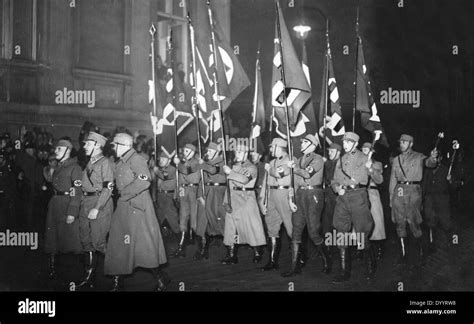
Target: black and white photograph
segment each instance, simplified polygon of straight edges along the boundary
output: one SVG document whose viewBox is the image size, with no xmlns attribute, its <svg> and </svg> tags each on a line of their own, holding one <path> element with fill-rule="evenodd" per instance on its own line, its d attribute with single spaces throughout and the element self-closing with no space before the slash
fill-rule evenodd
<svg viewBox="0 0 474 324">
<path fill-rule="evenodd" d="M 0 0 L 0 320 L 9 313 L 19 322 L 34 320 L 63 320 L 69 311 L 80 312 L 71 305 L 91 303 L 100 312 L 142 312 L 146 304 L 152 312 L 166 312 L 165 300 L 180 313 L 190 304 L 195 311 L 278 311 L 277 301 L 297 298 L 286 311 L 357 312 L 391 312 L 409 321 L 432 320 L 455 322 L 462 314 L 474 322 L 470 307 L 474 290 L 474 1 L 465 0 Z M 116 306 L 102 309 L 97 305 L 108 299 Z M 208 298 L 210 306 L 200 307 L 194 301 Z M 165 303 L 153 310 L 153 299 Z"/>
</svg>

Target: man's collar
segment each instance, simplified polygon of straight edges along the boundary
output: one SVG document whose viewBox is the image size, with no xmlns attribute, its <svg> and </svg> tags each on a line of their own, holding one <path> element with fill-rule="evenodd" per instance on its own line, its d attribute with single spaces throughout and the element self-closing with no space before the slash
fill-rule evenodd
<svg viewBox="0 0 474 324">
<path fill-rule="evenodd" d="M 102 152 L 90 158 L 90 163 L 93 164 L 97 162 L 99 160 L 104 157 L 103 153 Z"/>
<path fill-rule="evenodd" d="M 122 155 L 120 159 L 124 161 L 125 162 L 127 162 L 130 157 L 136 152 L 133 148 L 130 148 L 129 150 Z"/>
</svg>

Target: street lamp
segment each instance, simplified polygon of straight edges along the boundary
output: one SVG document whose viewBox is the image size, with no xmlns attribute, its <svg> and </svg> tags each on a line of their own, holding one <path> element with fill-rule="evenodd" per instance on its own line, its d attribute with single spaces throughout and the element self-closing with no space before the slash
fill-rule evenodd
<svg viewBox="0 0 474 324">
<path fill-rule="evenodd" d="M 307 38 L 308 34 L 311 30 L 311 27 L 303 22 L 302 23 L 293 27 L 293 30 L 297 33 L 297 37 L 300 39 L 304 40 Z"/>
</svg>

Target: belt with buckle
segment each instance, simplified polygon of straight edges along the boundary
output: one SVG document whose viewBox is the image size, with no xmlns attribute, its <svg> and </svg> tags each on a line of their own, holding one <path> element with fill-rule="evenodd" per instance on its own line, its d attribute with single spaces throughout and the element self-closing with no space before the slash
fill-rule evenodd
<svg viewBox="0 0 474 324">
<path fill-rule="evenodd" d="M 56 196 L 69 196 L 70 194 L 70 192 L 68 191 L 65 192 L 54 190 L 53 195 Z"/>
<path fill-rule="evenodd" d="M 233 190 L 242 191 L 252 191 L 256 189 L 254 188 L 238 187 L 237 187 L 233 187 Z"/>
<path fill-rule="evenodd" d="M 206 186 L 225 186 L 228 184 L 224 183 L 205 183 Z"/>
<path fill-rule="evenodd" d="M 421 184 L 421 181 L 397 181 L 397 184 L 412 185 L 416 185 Z"/>
<path fill-rule="evenodd" d="M 357 185 L 346 185 L 342 186 L 342 190 L 343 189 L 347 191 L 355 190 L 359 189 L 363 189 L 367 187 L 363 185 L 359 185 L 359 184 Z"/>
<path fill-rule="evenodd" d="M 182 187 L 192 187 L 197 186 L 197 184 L 191 183 L 189 184 L 182 184 Z"/>
<path fill-rule="evenodd" d="M 270 189 L 290 189 L 290 186 L 269 186 Z"/>
<path fill-rule="evenodd" d="M 258 189 L 262 189 L 262 185 L 259 185 L 255 188 Z"/>
<path fill-rule="evenodd" d="M 86 196 L 95 196 L 97 195 L 98 197 L 99 193 L 98 191 L 94 192 L 83 192 L 83 195 Z"/>
<path fill-rule="evenodd" d="M 302 190 L 309 190 L 318 189 L 322 189 L 322 185 L 317 185 L 313 186 L 300 186 L 299 189 Z"/>
<path fill-rule="evenodd" d="M 158 190 L 158 193 L 173 193 L 176 191 L 174 190 Z"/>
</svg>

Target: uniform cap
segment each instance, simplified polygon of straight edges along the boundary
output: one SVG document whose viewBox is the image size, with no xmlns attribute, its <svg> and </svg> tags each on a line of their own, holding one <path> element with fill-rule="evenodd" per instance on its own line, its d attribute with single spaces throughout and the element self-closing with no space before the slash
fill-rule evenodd
<svg viewBox="0 0 474 324">
<path fill-rule="evenodd" d="M 170 157 L 163 151 L 162 151 L 158 154 L 158 158 L 165 158 L 170 159 Z"/>
<path fill-rule="evenodd" d="M 357 133 L 351 132 L 346 132 L 343 137 L 343 140 L 347 140 L 355 142 L 358 142 L 359 140 L 359 135 L 355 134 Z"/>
<path fill-rule="evenodd" d="M 63 146 L 61 147 L 66 147 L 72 150 L 73 146 L 71 142 L 72 141 L 70 141 L 66 139 L 61 139 L 57 142 L 56 147 Z"/>
<path fill-rule="evenodd" d="M 406 141 L 413 142 L 414 140 L 413 136 L 406 134 L 402 134 L 400 138 L 400 141 Z"/>
<path fill-rule="evenodd" d="M 331 145 L 330 143 L 329 149 L 335 149 L 339 151 L 343 150 L 342 149 L 341 145 L 340 145 L 336 143 L 332 143 Z"/>
<path fill-rule="evenodd" d="M 193 144 L 187 143 L 189 144 L 186 144 L 184 148 L 187 148 L 193 151 L 194 152 L 198 151 L 197 150 L 196 148 Z"/>
<path fill-rule="evenodd" d="M 368 142 L 364 142 L 366 143 L 363 143 L 362 148 L 367 148 L 371 149 L 372 148 L 372 144 Z"/>
<path fill-rule="evenodd" d="M 116 134 L 113 140 L 113 144 L 114 143 L 127 146 L 133 146 L 133 137 L 130 135 L 126 133 L 120 133 Z"/>
<path fill-rule="evenodd" d="M 320 145 L 319 144 L 319 141 L 317 137 L 311 134 L 307 134 L 303 139 L 310 141 L 310 142 L 316 146 Z"/>
<path fill-rule="evenodd" d="M 88 136 L 87 137 L 84 142 L 87 141 L 94 141 L 100 145 L 100 146 L 104 147 L 107 141 L 107 138 L 95 132 L 89 132 Z"/>
<path fill-rule="evenodd" d="M 209 149 L 211 149 L 219 152 L 220 150 L 221 152 L 221 148 L 220 145 L 214 142 L 212 142 L 206 147 Z"/>
<path fill-rule="evenodd" d="M 270 146 L 274 146 L 285 147 L 286 149 L 287 145 L 287 141 L 283 140 L 285 139 L 278 138 L 274 138 L 271 143 Z"/>
</svg>

